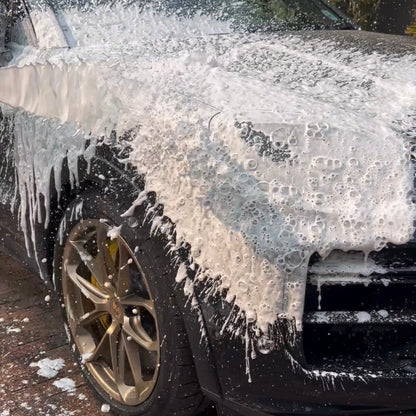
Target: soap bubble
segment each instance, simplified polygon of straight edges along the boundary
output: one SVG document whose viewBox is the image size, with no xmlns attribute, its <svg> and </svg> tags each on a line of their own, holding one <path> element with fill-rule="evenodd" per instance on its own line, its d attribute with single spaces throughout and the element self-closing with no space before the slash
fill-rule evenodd
<svg viewBox="0 0 416 416">
<path fill-rule="evenodd" d="M 257 161 L 253 159 L 249 159 L 245 161 L 245 168 L 250 171 L 255 170 L 257 167 Z"/>
</svg>

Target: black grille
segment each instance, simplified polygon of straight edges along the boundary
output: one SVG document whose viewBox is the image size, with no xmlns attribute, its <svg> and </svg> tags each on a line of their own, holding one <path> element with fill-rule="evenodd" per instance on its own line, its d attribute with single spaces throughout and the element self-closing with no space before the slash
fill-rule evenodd
<svg viewBox="0 0 416 416">
<path fill-rule="evenodd" d="M 379 252 L 371 254 L 369 261 L 373 265 L 381 266 L 387 273 L 374 272 L 367 276 L 347 271 L 337 272 L 336 267 L 329 270 L 322 270 L 312 266 L 320 263 L 316 256 L 311 261 L 307 285 L 303 326 L 303 346 L 305 362 L 315 368 L 350 371 L 354 368 L 373 370 L 398 370 L 411 373 L 416 371 L 416 244 L 411 242 L 406 245 L 397 246 L 389 245 Z M 349 256 L 356 256 L 360 253 L 341 253 L 337 254 L 341 266 L 343 257 L 348 264 Z"/>
</svg>

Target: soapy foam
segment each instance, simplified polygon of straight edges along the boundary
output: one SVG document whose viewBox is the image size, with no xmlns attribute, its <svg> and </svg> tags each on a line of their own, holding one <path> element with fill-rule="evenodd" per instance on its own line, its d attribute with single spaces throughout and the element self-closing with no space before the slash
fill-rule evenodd
<svg viewBox="0 0 416 416">
<path fill-rule="evenodd" d="M 24 111 L 18 111 L 14 117 L 14 139 L 17 181 L 17 187 L 21 202 L 19 206 L 19 222 L 24 234 L 26 247 L 29 253 L 33 252 L 37 260 L 36 250 L 32 250 L 37 245 L 36 234 L 36 224 L 43 224 L 45 228 L 49 226 L 51 179 L 53 178 L 58 199 L 60 199 L 62 170 L 64 159 L 66 159 L 71 186 L 79 186 L 78 167 L 78 158 L 83 155 L 87 160 L 94 154 L 90 151 L 85 152 L 87 135 L 73 124 L 60 125 L 56 120 L 47 120 L 41 117 L 34 116 Z M 96 141 L 92 140 L 90 147 L 94 147 Z"/>
<path fill-rule="evenodd" d="M 326 257 L 333 249 L 369 251 L 381 249 L 387 242 L 406 243 L 413 234 L 414 207 L 410 196 L 413 189 L 413 171 L 410 161 L 410 148 L 404 133 L 416 106 L 416 70 L 414 54 L 391 58 L 379 54 L 365 55 L 357 51 L 340 48 L 331 41 L 306 40 L 295 34 L 207 35 L 231 30 L 225 23 L 198 15 L 188 20 L 177 20 L 173 16 L 160 18 L 150 11 L 141 12 L 136 8 L 124 12 L 120 5 L 87 13 L 71 9 L 63 14 L 78 46 L 68 51 L 33 51 L 28 48 L 13 62 L 22 69 L 3 69 L 0 100 L 39 115 L 78 125 L 98 135 L 114 127 L 119 133 L 132 128 L 134 145 L 129 159 L 146 178 L 146 192 L 156 192 L 158 202 L 163 204 L 165 213 L 176 225 L 177 247 L 186 242 L 191 244 L 192 261 L 199 265 L 198 278 L 215 287 L 245 315 L 246 319 L 266 333 L 277 317 L 294 318 L 300 330 L 308 259 L 315 251 Z M 33 183 L 48 184 L 49 178 L 42 172 L 34 179 L 21 170 L 18 174 L 23 205 L 31 206 L 29 218 L 35 218 L 41 195 L 48 199 L 48 190 L 43 186 L 35 195 Z M 54 158 L 26 160 L 26 164 L 40 170 L 61 159 L 75 139 L 63 140 L 51 136 L 46 139 L 57 151 Z M 20 95 L 8 87 L 8 79 L 36 80 L 37 88 L 22 89 Z M 183 265 L 178 280 L 185 282 L 185 292 L 194 297 L 192 279 L 183 275 Z M 56 90 L 64 93 L 51 100 L 39 100 L 39 93 L 49 94 Z M 31 144 L 27 142 L 18 154 L 29 154 Z M 161 229 L 161 219 L 156 216 L 154 230 Z"/>
</svg>

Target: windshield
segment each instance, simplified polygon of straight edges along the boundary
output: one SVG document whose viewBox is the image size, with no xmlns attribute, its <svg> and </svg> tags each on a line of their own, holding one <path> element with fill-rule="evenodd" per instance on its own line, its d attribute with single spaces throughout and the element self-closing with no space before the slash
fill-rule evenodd
<svg viewBox="0 0 416 416">
<path fill-rule="evenodd" d="M 49 0 L 50 5 L 56 9 L 74 7 L 87 11 L 91 11 L 96 7 L 113 5 L 139 8 L 143 10 L 151 10 L 169 16 L 175 16 L 181 19 L 193 17 L 197 15 L 208 16 L 222 22 L 227 22 L 233 31 L 270 31 L 316 29 L 337 29 L 354 28 L 351 24 L 340 14 L 320 0 L 205 0 L 126 0 L 122 1 L 110 0 Z"/>
</svg>

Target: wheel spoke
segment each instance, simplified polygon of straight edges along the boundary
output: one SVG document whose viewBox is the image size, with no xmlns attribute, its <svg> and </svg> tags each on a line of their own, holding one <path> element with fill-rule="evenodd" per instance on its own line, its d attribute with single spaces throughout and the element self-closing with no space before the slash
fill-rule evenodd
<svg viewBox="0 0 416 416">
<path fill-rule="evenodd" d="M 128 291 L 130 287 L 130 264 L 132 260 L 129 252 L 120 239 L 119 238 L 118 244 L 119 242 L 119 258 L 116 285 L 116 292 L 119 297 L 125 296 Z"/>
<path fill-rule="evenodd" d="M 68 264 L 66 261 L 65 265 L 67 274 L 71 280 L 77 287 L 85 297 L 93 302 L 94 304 L 99 305 L 99 304 L 103 305 L 107 303 L 109 298 L 107 294 L 103 292 L 97 287 L 87 280 L 78 274 L 76 271 L 77 266 Z"/>
<path fill-rule="evenodd" d="M 153 385 L 153 381 L 146 381 L 143 379 L 141 363 L 140 357 L 140 353 L 135 343 L 128 340 L 124 333 L 122 336 L 122 341 L 133 377 L 135 383 L 136 391 L 139 396 L 144 393 L 147 389 Z"/>
<path fill-rule="evenodd" d="M 154 318 L 156 318 L 155 314 L 154 305 L 153 301 L 150 299 L 146 299 L 134 294 L 133 294 L 120 299 L 120 303 L 125 306 L 131 306 L 142 307 L 148 310 Z"/>
<path fill-rule="evenodd" d="M 92 323 L 98 319 L 105 314 L 108 313 L 105 307 L 103 307 L 105 305 L 98 305 L 102 307 L 98 307 L 97 308 L 90 312 L 86 313 L 80 317 L 77 323 L 79 326 L 83 326 L 84 327 Z"/>
<path fill-rule="evenodd" d="M 141 324 L 139 315 L 134 317 L 135 318 L 130 318 L 125 315 L 123 325 L 123 332 L 132 338 L 132 340 L 144 348 L 149 351 L 158 351 L 158 342 L 153 340 L 152 339 L 145 330 Z M 132 319 L 135 319 L 134 326 L 130 323 Z"/>
<path fill-rule="evenodd" d="M 115 382 L 119 393 L 123 400 L 127 403 L 130 399 L 134 399 L 137 395 L 135 394 L 136 390 L 135 387 L 126 384 L 126 367 L 128 364 L 126 360 L 127 356 L 126 349 L 126 340 L 124 334 L 121 334 L 120 341 L 118 347 L 118 370 L 115 374 Z"/>
<path fill-rule="evenodd" d="M 103 225 L 97 227 L 95 238 L 96 238 L 97 253 L 94 257 L 86 248 L 89 239 L 70 240 L 71 245 L 75 248 L 84 264 L 87 266 L 91 274 L 97 281 L 101 287 L 104 287 L 105 283 L 109 281 L 109 275 L 115 276 L 115 266 L 108 252 L 107 239 L 107 232 Z M 94 234 L 91 234 L 90 237 L 93 238 Z"/>
<path fill-rule="evenodd" d="M 108 347 L 110 352 L 110 360 L 112 369 L 115 375 L 118 371 L 117 356 L 117 342 L 120 332 L 120 326 L 117 322 L 113 322 L 106 331 L 92 353 L 86 361 L 89 363 L 92 363 L 99 360 L 100 356 L 105 356 L 106 351 L 106 347 Z"/>
<path fill-rule="evenodd" d="M 85 247 L 87 243 L 87 239 L 83 239 L 79 240 L 70 240 L 71 245 L 75 248 L 78 253 L 81 260 L 88 268 L 92 276 L 99 280 L 103 272 L 101 265 L 92 254 L 91 255 Z"/>
<path fill-rule="evenodd" d="M 111 365 L 115 378 L 115 380 L 120 373 L 119 362 L 118 358 L 119 356 L 118 350 L 119 350 L 118 346 L 120 330 L 120 326 L 115 324 L 109 327 L 107 331 L 108 333 L 109 346 L 111 359 Z"/>
<path fill-rule="evenodd" d="M 118 386 L 121 386 L 125 384 L 125 377 L 126 359 L 126 355 L 124 338 L 124 334 L 122 332 L 121 334 L 120 341 L 118 351 L 118 371 L 115 375 L 115 380 Z M 121 390 L 120 393 L 122 394 Z"/>
<path fill-rule="evenodd" d="M 110 255 L 109 251 L 107 233 L 107 229 L 103 223 L 99 223 L 101 224 L 97 228 L 97 236 L 96 234 L 97 241 L 97 245 L 98 253 L 96 259 L 101 265 L 101 275 L 102 279 L 97 278 L 102 286 L 103 285 L 109 281 L 110 274 L 113 278 L 116 274 L 116 268 L 113 260 Z"/>
</svg>

